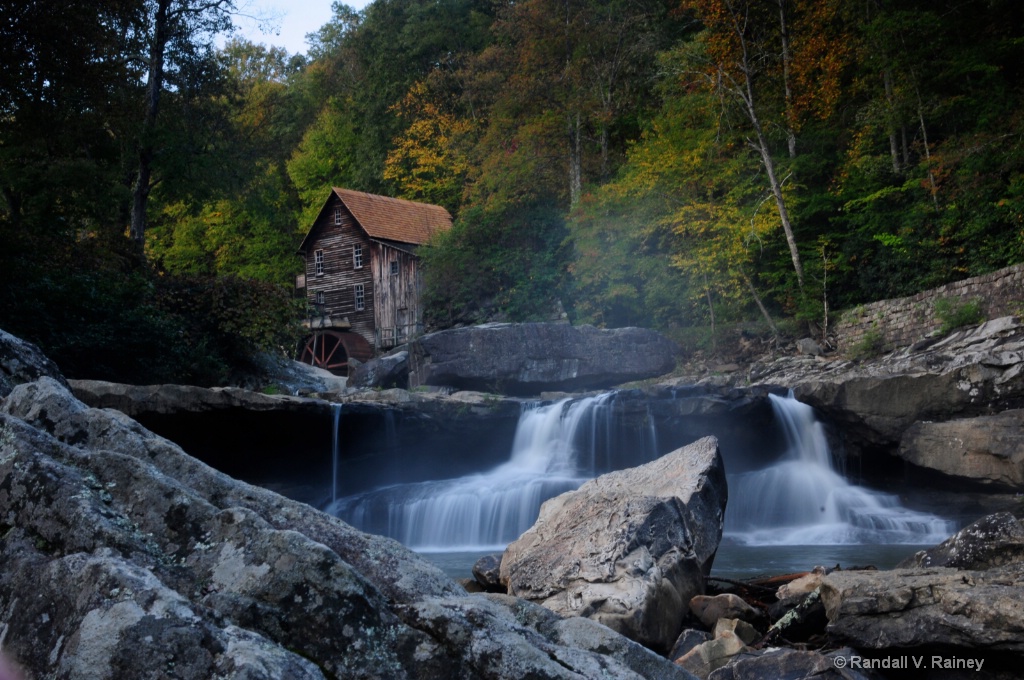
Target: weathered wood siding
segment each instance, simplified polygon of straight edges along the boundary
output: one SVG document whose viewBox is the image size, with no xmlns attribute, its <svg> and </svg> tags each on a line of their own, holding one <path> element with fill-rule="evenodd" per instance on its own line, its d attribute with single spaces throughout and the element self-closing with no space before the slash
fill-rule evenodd
<svg viewBox="0 0 1024 680">
<path fill-rule="evenodd" d="M 405 342 L 416 330 L 422 322 L 422 314 L 419 306 L 420 288 L 418 265 L 418 258 L 404 249 L 390 246 L 382 242 L 374 242 L 373 249 L 374 308 L 378 339 L 377 346 L 384 348 Z M 392 273 L 392 262 L 398 262 L 397 274 Z"/>
<path fill-rule="evenodd" d="M 358 333 L 370 343 L 375 345 L 374 305 L 374 278 L 370 259 L 375 246 L 357 224 L 349 211 L 337 197 L 333 197 L 314 225 L 313 237 L 308 243 L 306 258 L 306 291 L 308 302 L 315 303 L 317 291 L 323 291 L 325 311 L 332 316 L 343 316 L 348 318 L 353 331 Z M 364 285 L 364 311 L 355 311 L 355 284 Z M 324 252 L 324 272 L 321 277 L 316 274 L 315 253 L 318 249 Z M 362 246 L 363 262 L 361 268 L 355 268 L 353 260 L 353 246 Z M 341 208 L 341 223 L 336 225 L 335 208 Z"/>
</svg>

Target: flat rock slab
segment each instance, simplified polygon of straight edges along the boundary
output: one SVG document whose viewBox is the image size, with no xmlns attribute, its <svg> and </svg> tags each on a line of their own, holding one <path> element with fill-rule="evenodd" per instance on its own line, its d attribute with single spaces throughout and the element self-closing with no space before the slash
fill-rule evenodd
<svg viewBox="0 0 1024 680">
<path fill-rule="evenodd" d="M 572 391 L 607 388 L 627 382 L 661 376 L 673 370 L 678 347 L 656 331 L 638 328 L 600 329 L 589 326 L 571 326 L 564 324 L 534 323 L 513 324 L 501 323 L 442 331 L 423 336 L 410 344 L 410 388 L 425 385 L 525 396 L 537 395 L 545 391 Z"/>
<path fill-rule="evenodd" d="M 949 568 L 896 569 L 889 571 L 836 571 L 824 578 L 820 591 L 829 621 L 827 631 L 831 637 L 859 649 L 910 648 L 931 645 L 1020 653 L 1024 651 L 1024 563 L 1016 563 L 982 571 L 965 571 Z"/>
<path fill-rule="evenodd" d="M 199 413 L 232 409 L 243 409 L 256 412 L 283 411 L 318 413 L 326 408 L 322 400 L 283 395 L 268 395 L 236 387 L 205 388 L 194 386 L 169 384 L 161 385 L 133 385 L 92 380 L 71 380 L 70 385 L 76 398 L 94 408 L 112 408 L 132 417 L 155 414 Z"/>
<path fill-rule="evenodd" d="M 995 415 L 953 420 L 945 422 L 916 422 L 903 435 L 897 452 L 900 457 L 918 466 L 933 469 L 948 475 L 998 487 L 1017 489 L 1024 488 L 1024 409 L 1011 409 Z"/>
<path fill-rule="evenodd" d="M 708 574 L 722 534 L 727 491 L 723 462 L 715 438 L 708 437 L 639 467 L 606 474 L 543 504 L 536 524 L 506 549 L 501 565 L 501 579 L 511 594 L 537 602 L 563 615 L 590 617 L 655 650 L 667 653 L 679 634 L 690 598 L 704 591 L 704 576 Z"/>
</svg>

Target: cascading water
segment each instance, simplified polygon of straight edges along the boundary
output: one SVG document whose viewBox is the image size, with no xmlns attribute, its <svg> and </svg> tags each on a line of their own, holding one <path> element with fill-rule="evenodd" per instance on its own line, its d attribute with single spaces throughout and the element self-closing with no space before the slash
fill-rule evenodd
<svg viewBox="0 0 1024 680">
<path fill-rule="evenodd" d="M 338 498 L 338 484 L 340 457 L 340 442 L 339 434 L 340 418 L 342 410 L 342 404 L 332 404 L 332 421 L 333 425 L 332 436 L 332 484 L 331 503 L 336 502 Z"/>
<path fill-rule="evenodd" d="M 576 400 L 568 399 L 545 405 L 525 404 L 516 432 L 509 461 L 490 471 L 449 480 L 396 485 L 338 500 L 327 509 L 362 530 L 388 535 L 413 548 L 424 551 L 463 551 L 500 549 L 517 538 L 535 522 L 543 501 L 581 485 L 584 481 L 606 471 L 653 460 L 657 456 L 653 429 L 639 438 L 645 443 L 638 452 L 636 445 L 622 446 L 623 435 L 615 426 L 610 407 L 614 392 Z M 629 460 L 621 460 L 620 450 L 628 450 Z M 635 443 L 637 437 L 626 435 Z"/>
<path fill-rule="evenodd" d="M 937 543 L 948 537 L 957 528 L 953 522 L 901 507 L 897 497 L 853 485 L 833 470 L 831 455 L 822 424 L 817 421 L 812 408 L 790 396 L 783 398 L 771 395 L 771 403 L 777 419 L 785 431 L 788 449 L 782 460 L 766 469 L 730 476 L 726 523 L 726 538 L 748 545 L 827 545 L 852 544 Z"/>
</svg>

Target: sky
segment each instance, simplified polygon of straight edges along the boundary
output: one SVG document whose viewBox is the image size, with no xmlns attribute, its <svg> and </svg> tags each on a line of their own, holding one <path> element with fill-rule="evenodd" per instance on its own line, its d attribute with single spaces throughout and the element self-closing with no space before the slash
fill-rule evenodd
<svg viewBox="0 0 1024 680">
<path fill-rule="evenodd" d="M 239 13 L 234 20 L 238 30 L 237 36 L 245 38 L 252 42 L 283 47 L 290 53 L 306 53 L 308 46 L 305 41 L 306 34 L 316 31 L 332 18 L 332 0 L 239 0 L 236 4 Z M 360 11 L 370 0 L 348 0 L 344 3 Z"/>
</svg>

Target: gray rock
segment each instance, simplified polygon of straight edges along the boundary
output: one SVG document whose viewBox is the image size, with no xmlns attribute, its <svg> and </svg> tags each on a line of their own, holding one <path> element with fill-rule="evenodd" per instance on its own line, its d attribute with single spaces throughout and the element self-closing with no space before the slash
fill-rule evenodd
<svg viewBox="0 0 1024 680">
<path fill-rule="evenodd" d="M 214 471 L 117 411 L 88 408 L 53 378 L 17 386 L 0 407 L 0 599 L 5 651 L 34 677 L 97 678 L 438 678 L 594 677 L 605 669 L 613 677 L 688 677 L 664 659 L 591 621 L 585 629 L 534 605 L 512 599 L 471 598 L 439 570 L 392 540 L 364 534 L 328 515 Z M 497 657 L 485 640 L 503 641 Z"/>
<path fill-rule="evenodd" d="M 500 577 L 501 554 L 487 555 L 477 560 L 472 567 L 472 573 L 476 582 L 487 592 L 499 592 L 503 593 L 507 590 L 501 582 Z"/>
<path fill-rule="evenodd" d="M 33 381 L 44 376 L 51 377 L 66 385 L 65 380 L 58 367 L 33 344 L 12 335 L 0 329 L 0 398 L 7 396 L 16 385 Z"/>
<path fill-rule="evenodd" d="M 675 663 L 700 678 L 707 679 L 711 673 L 727 664 L 735 656 L 750 649 L 736 634 L 730 631 L 726 631 L 720 635 L 695 647 L 674 662 Z"/>
<path fill-rule="evenodd" d="M 1024 407 L 1024 323 L 1016 317 L 1004 317 L 961 331 L 923 347 L 908 347 L 868 361 L 835 360 L 827 361 L 814 357 L 784 357 L 754 364 L 746 375 L 733 376 L 732 385 L 753 384 L 789 385 L 797 398 L 813 407 L 842 432 L 845 445 L 852 456 L 860 451 L 867 470 L 879 452 L 894 452 L 907 431 L 916 423 L 942 422 L 991 414 Z M 977 478 L 980 482 L 990 477 L 1014 479 L 1019 469 L 1012 455 L 1001 461 L 999 452 L 1007 449 L 996 440 L 985 444 L 992 455 L 971 452 L 965 461 L 957 465 L 954 452 L 941 449 L 953 445 L 947 436 L 937 447 L 921 448 L 918 464 L 940 470 L 946 468 L 970 475 L 983 460 L 985 468 Z"/>
<path fill-rule="evenodd" d="M 361 364 L 352 371 L 347 384 L 352 387 L 381 388 L 407 388 L 409 381 L 409 351 L 400 351 L 382 357 L 369 360 Z"/>
<path fill-rule="evenodd" d="M 588 326 L 570 326 L 563 324 L 525 323 L 521 324 L 493 324 L 443 331 L 422 336 L 410 344 L 410 387 L 428 385 L 520 395 L 536 395 L 546 391 L 571 391 L 612 387 L 626 382 L 660 376 L 672 370 L 678 350 L 675 344 L 653 330 L 637 328 L 599 329 Z"/>
<path fill-rule="evenodd" d="M 407 607 L 405 618 L 413 625 L 441 641 L 449 654 L 484 677 L 516 677 L 511 670 L 521 677 L 539 678 L 616 678 L 640 680 L 650 678 L 693 678 L 688 673 L 597 623 L 581 618 L 565 619 L 540 606 L 502 595 L 485 595 L 460 598 L 426 599 Z"/>
<path fill-rule="evenodd" d="M 699 645 L 711 639 L 711 634 L 705 631 L 694 629 L 685 629 L 680 634 L 666 658 L 674 660 L 680 658 Z"/>
<path fill-rule="evenodd" d="M 919 567 L 950 567 L 960 569 L 984 569 L 1024 560 L 1024 525 L 1008 511 L 987 516 L 962 529 L 938 546 L 919 552 L 897 565 L 902 568 Z"/>
<path fill-rule="evenodd" d="M 501 563 L 501 577 L 510 594 L 532 600 L 562 614 L 592 618 L 657 651 L 667 652 L 678 636 L 689 599 L 704 590 L 704 577 L 708 574 L 721 537 L 727 492 L 723 464 L 715 438 L 708 437 L 639 467 L 603 475 L 544 503 L 536 524 L 507 548 Z"/>
<path fill-rule="evenodd" d="M 725 666 L 713 672 L 710 676 L 710 680 L 863 680 L 871 680 L 882 677 L 871 670 L 862 670 L 845 667 L 841 668 L 835 662 L 836 657 L 843 657 L 845 661 L 858 654 L 854 649 L 846 648 L 826 654 L 812 651 L 778 648 L 761 651 L 748 651 L 735 657 Z"/>
<path fill-rule="evenodd" d="M 925 568 L 870 572 L 836 571 L 824 578 L 820 592 L 829 622 L 827 632 L 833 639 L 860 649 L 911 648 L 925 646 L 951 647 L 1000 652 L 1024 653 L 1024 611 L 1020 597 L 1024 583 L 1024 563 L 1017 562 L 984 571 L 964 571 L 948 568 Z"/>
<path fill-rule="evenodd" d="M 721 637 L 727 633 L 735 635 L 742 640 L 745 644 L 752 645 L 759 641 L 763 635 L 749 623 L 739 619 L 719 618 L 715 624 L 712 634 L 713 638 Z"/>
<path fill-rule="evenodd" d="M 982 484 L 1014 489 L 1024 488 L 1024 410 L 1007 410 L 996 415 L 954 420 L 943 422 L 918 422 L 909 427 L 902 436 L 898 450 L 898 456 L 916 465 L 935 470 L 950 476 L 966 479 Z"/>
<path fill-rule="evenodd" d="M 690 599 L 688 606 L 691 613 L 705 626 L 709 629 L 714 628 L 720 619 L 736 619 L 748 622 L 752 622 L 766 618 L 764 614 L 750 605 L 737 595 L 730 593 L 724 593 L 714 596 L 698 595 Z"/>
<path fill-rule="evenodd" d="M 140 386 L 92 380 L 71 380 L 70 385 L 75 397 L 91 407 L 114 409 L 134 418 L 146 415 L 213 412 L 231 409 L 241 409 L 254 412 L 279 412 L 318 413 L 325 410 L 325 404 L 321 400 L 283 395 L 269 395 L 234 387 L 203 388 L 194 386 L 169 384 Z"/>
<path fill-rule="evenodd" d="M 812 356 L 819 356 L 824 353 L 820 345 L 816 341 L 811 338 L 803 338 L 796 341 L 796 346 L 799 353 Z"/>
</svg>

